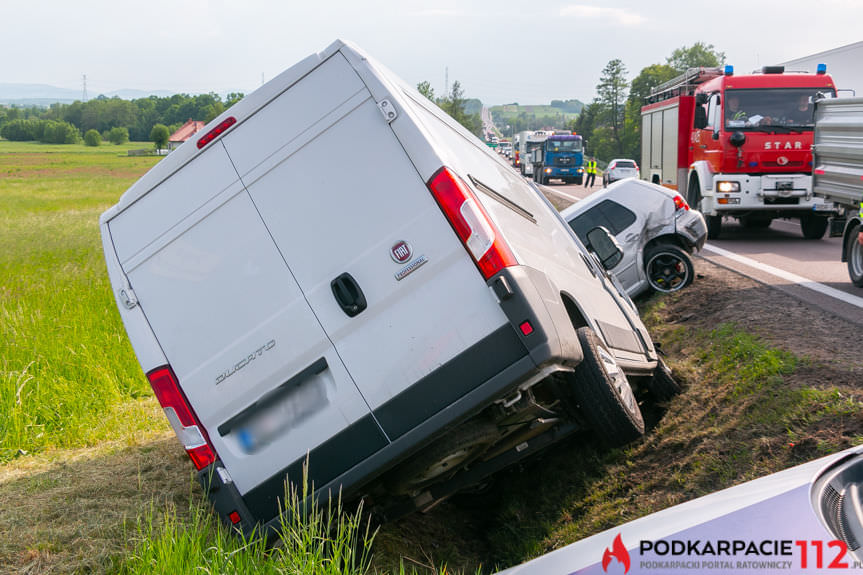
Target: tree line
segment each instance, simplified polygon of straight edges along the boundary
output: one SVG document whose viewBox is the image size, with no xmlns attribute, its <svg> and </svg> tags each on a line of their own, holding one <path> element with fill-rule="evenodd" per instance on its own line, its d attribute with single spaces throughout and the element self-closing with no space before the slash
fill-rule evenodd
<svg viewBox="0 0 863 575">
<path fill-rule="evenodd" d="M 50 143 L 79 143 L 85 135 L 94 131 L 105 140 L 117 143 L 125 141 L 148 141 L 155 126 L 164 125 L 171 133 L 189 119 L 210 121 L 243 97 L 243 93 L 230 93 L 225 98 L 213 93 L 196 95 L 178 94 L 167 97 L 152 96 L 131 100 L 101 96 L 84 102 L 78 101 L 70 104 L 56 103 L 47 108 L 33 107 L 0 108 L 0 135 L 5 139 L 19 141 L 34 140 Z"/>
<path fill-rule="evenodd" d="M 722 66 L 725 62 L 725 54 L 716 50 L 712 44 L 698 42 L 690 47 L 684 46 L 673 51 L 664 64 L 654 64 L 646 67 L 630 82 L 626 80 L 627 68 L 620 59 L 610 60 L 602 71 L 599 83 L 596 87 L 597 96 L 568 127 L 584 137 L 588 144 L 588 153 L 604 161 L 622 157 L 639 160 L 641 156 L 641 109 L 653 88 L 685 72 L 689 68 Z"/>
<path fill-rule="evenodd" d="M 428 81 L 423 81 L 417 84 L 417 90 L 426 97 L 437 105 L 468 130 L 478 137 L 483 138 L 483 129 L 481 117 L 479 112 L 468 112 L 468 109 L 481 109 L 481 103 L 477 100 L 470 100 L 465 98 L 464 91 L 459 81 L 455 80 L 448 94 L 438 98 Z"/>
</svg>

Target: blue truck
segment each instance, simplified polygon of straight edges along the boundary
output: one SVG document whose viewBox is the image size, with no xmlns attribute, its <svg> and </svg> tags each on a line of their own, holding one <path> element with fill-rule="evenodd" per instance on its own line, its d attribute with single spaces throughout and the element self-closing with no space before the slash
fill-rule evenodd
<svg viewBox="0 0 863 575">
<path fill-rule="evenodd" d="M 555 132 L 533 151 L 532 159 L 534 180 L 541 184 L 546 184 L 552 179 L 559 179 L 566 183 L 582 184 L 585 172 L 584 165 L 584 153 L 582 136 L 575 134 Z"/>
</svg>

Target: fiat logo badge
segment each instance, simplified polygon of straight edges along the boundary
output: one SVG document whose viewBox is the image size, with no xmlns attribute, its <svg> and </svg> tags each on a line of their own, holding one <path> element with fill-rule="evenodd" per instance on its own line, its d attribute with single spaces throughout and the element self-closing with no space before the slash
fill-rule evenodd
<svg viewBox="0 0 863 575">
<path fill-rule="evenodd" d="M 789 161 L 787 157 L 783 156 L 781 156 L 777 158 L 777 164 L 781 166 L 787 165 Z"/>
<path fill-rule="evenodd" d="M 391 246 L 391 258 L 397 263 L 403 264 L 411 258 L 412 252 L 410 245 L 404 241 L 400 241 Z"/>
</svg>

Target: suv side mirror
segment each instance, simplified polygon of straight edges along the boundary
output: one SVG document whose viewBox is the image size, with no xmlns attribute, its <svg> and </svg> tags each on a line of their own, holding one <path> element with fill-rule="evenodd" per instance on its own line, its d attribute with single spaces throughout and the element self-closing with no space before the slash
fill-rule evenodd
<svg viewBox="0 0 863 575">
<path fill-rule="evenodd" d="M 587 232 L 588 248 L 594 252 L 602 265 L 606 270 L 610 270 L 617 266 L 623 258 L 623 253 L 617 242 L 611 235 L 605 227 L 596 227 Z"/>
</svg>

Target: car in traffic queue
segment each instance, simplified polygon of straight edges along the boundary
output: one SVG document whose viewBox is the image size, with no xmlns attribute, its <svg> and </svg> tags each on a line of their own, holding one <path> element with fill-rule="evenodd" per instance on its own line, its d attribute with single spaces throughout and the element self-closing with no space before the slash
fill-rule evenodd
<svg viewBox="0 0 863 575">
<path fill-rule="evenodd" d="M 606 186 L 617 181 L 628 178 L 638 178 L 640 173 L 637 163 L 633 160 L 627 159 L 612 159 L 609 163 L 603 175 L 603 186 Z"/>
<path fill-rule="evenodd" d="M 664 187 L 637 179 L 625 179 L 595 193 L 563 210 L 562 215 L 582 242 L 590 248 L 588 233 L 596 227 L 603 227 L 613 235 L 623 251 L 623 258 L 611 271 L 632 298 L 650 289 L 661 292 L 673 292 L 688 286 L 696 276 L 690 255 L 703 247 L 708 232 L 703 214 L 691 208 L 677 192 Z"/>
</svg>

